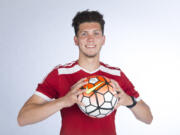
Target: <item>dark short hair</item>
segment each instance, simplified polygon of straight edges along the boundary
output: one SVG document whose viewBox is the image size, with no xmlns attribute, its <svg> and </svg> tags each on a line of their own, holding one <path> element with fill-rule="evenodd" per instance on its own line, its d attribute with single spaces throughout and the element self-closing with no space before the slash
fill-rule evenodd
<svg viewBox="0 0 180 135">
<path fill-rule="evenodd" d="M 100 24 L 102 32 L 103 35 L 104 33 L 104 26 L 105 22 L 103 18 L 103 15 L 97 11 L 93 11 L 86 10 L 79 12 L 77 12 L 77 13 L 73 19 L 72 25 L 74 28 L 75 33 L 76 37 L 79 29 L 79 25 L 82 23 L 87 22 L 96 22 Z"/>
</svg>

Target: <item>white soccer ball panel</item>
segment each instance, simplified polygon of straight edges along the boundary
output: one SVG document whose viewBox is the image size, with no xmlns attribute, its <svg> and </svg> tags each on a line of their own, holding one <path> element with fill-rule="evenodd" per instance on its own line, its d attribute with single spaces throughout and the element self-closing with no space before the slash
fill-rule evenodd
<svg viewBox="0 0 180 135">
<path fill-rule="evenodd" d="M 112 100 L 112 104 L 114 107 L 117 103 L 117 98 L 115 97 L 114 96 Z"/>
<path fill-rule="evenodd" d="M 89 83 L 96 84 L 94 83 L 98 82 L 98 79 L 96 78 L 90 78 Z"/>
<path fill-rule="evenodd" d="M 86 106 L 90 105 L 90 101 L 89 98 L 85 97 L 84 98 L 83 96 L 82 103 L 86 104 L 84 105 Z"/>
<path fill-rule="evenodd" d="M 109 109 L 113 107 L 112 106 L 110 102 L 105 102 L 101 107 L 101 108 L 105 108 Z"/>
<path fill-rule="evenodd" d="M 112 99 L 113 95 L 109 92 L 108 92 L 104 94 L 105 101 L 112 101 Z"/>
<path fill-rule="evenodd" d="M 106 115 L 101 114 L 95 117 L 99 118 L 102 118 L 106 116 Z"/>
<path fill-rule="evenodd" d="M 93 116 L 94 117 L 100 114 L 99 111 L 100 110 L 97 110 L 95 111 L 89 114 L 91 115 L 89 116 Z"/>
<path fill-rule="evenodd" d="M 79 104 L 80 109 L 84 112 L 86 112 L 86 108 L 84 106 L 80 106 Z"/>
<path fill-rule="evenodd" d="M 87 113 L 94 111 L 97 107 L 95 107 L 91 105 L 90 105 L 86 107 Z"/>
<path fill-rule="evenodd" d="M 111 110 L 100 109 L 100 113 L 106 115 L 111 112 L 113 111 Z"/>
</svg>

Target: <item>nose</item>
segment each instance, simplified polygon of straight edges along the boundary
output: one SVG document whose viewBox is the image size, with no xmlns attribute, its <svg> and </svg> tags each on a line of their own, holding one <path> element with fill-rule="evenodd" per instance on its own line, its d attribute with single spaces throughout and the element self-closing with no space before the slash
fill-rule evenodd
<svg viewBox="0 0 180 135">
<path fill-rule="evenodd" d="M 89 34 L 87 39 L 89 40 L 87 41 L 93 41 L 94 39 L 94 35 L 90 34 Z"/>
</svg>

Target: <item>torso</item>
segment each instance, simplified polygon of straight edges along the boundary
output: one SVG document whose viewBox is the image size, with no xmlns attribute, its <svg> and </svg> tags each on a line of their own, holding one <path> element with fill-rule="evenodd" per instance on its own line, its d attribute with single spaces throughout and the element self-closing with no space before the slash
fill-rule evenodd
<svg viewBox="0 0 180 135">
<path fill-rule="evenodd" d="M 113 67 L 111 67 L 101 62 L 100 66 L 97 70 L 93 72 L 89 72 L 84 69 L 78 65 L 77 61 L 71 63 L 70 64 L 57 66 L 50 74 L 49 80 L 54 78 L 55 74 L 58 74 L 57 79 L 52 81 L 55 86 L 54 86 L 52 90 L 47 89 L 48 91 L 49 92 L 44 92 L 40 85 L 36 90 L 42 93 L 51 98 L 59 98 L 65 96 L 72 86 L 73 85 L 82 78 L 87 77 L 93 75 L 101 75 L 117 81 L 121 87 L 125 88 L 125 90 L 127 86 L 124 83 L 124 78 L 121 77 L 121 70 L 117 68 Z M 84 114 L 79 108 L 76 104 L 71 107 L 62 109 L 61 111 L 62 121 L 62 125 L 60 135 L 116 135 L 115 124 L 115 117 L 116 111 L 114 111 L 109 115 L 103 118 L 92 118 Z M 129 93 L 131 94 L 131 90 Z M 52 94 L 51 92 L 53 90 Z"/>
</svg>

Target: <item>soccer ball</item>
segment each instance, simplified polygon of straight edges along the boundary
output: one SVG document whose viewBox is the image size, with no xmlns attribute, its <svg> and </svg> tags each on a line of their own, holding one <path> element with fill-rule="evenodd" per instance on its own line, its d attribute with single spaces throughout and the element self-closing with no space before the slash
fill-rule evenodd
<svg viewBox="0 0 180 135">
<path fill-rule="evenodd" d="M 78 96 L 78 100 L 83 103 L 84 103 L 85 106 L 78 105 L 81 110 L 87 115 L 91 117 L 97 118 L 101 118 L 106 116 L 113 112 L 114 108 L 117 103 L 118 99 L 114 96 L 116 93 L 116 92 L 114 89 L 114 85 L 107 77 L 101 76 L 91 76 L 85 81 L 88 81 L 88 84 L 84 85 L 81 89 L 86 89 L 86 91 L 79 95 Z"/>
</svg>

